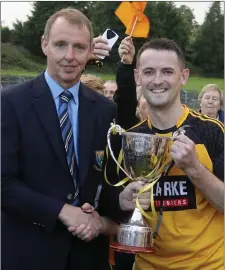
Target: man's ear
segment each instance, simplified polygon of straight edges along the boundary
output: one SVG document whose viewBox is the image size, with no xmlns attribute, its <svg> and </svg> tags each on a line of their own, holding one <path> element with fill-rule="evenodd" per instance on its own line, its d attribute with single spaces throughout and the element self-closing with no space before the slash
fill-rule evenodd
<svg viewBox="0 0 225 270">
<path fill-rule="evenodd" d="M 140 78 L 139 73 L 137 69 L 134 69 L 134 76 L 136 84 L 136 85 L 140 85 Z"/>
<path fill-rule="evenodd" d="M 187 68 L 182 71 L 181 81 L 181 85 L 182 87 L 186 85 L 187 84 L 190 72 L 191 71 Z"/>
<path fill-rule="evenodd" d="M 44 36 L 42 36 L 41 39 L 41 47 L 43 52 L 46 57 L 47 55 L 48 42 Z"/>
<path fill-rule="evenodd" d="M 88 61 L 96 58 L 95 57 L 93 54 L 95 45 L 95 43 L 93 42 L 90 47 L 88 59 Z"/>
</svg>

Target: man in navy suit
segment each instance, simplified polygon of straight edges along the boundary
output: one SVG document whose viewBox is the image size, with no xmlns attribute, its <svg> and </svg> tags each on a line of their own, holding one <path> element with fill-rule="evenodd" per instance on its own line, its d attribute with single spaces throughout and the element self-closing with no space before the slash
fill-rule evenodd
<svg viewBox="0 0 225 270">
<path fill-rule="evenodd" d="M 99 270 L 107 269 L 108 253 L 108 237 L 99 234 L 107 231 L 107 226 L 103 228 L 104 215 L 116 221 L 120 218 L 121 210 L 131 210 L 130 202 L 136 187 L 132 186 L 119 194 L 119 190 L 104 184 L 103 169 L 104 150 L 106 145 L 106 134 L 116 113 L 116 105 L 101 95 L 84 86 L 80 81 L 80 76 L 93 52 L 93 36 L 92 27 L 88 19 L 79 11 L 72 9 L 64 9 L 52 15 L 47 22 L 42 40 L 42 49 L 47 58 L 47 70 L 36 78 L 21 84 L 7 88 L 2 91 L 2 257 L 2 270 Z M 69 228 L 79 228 L 82 224 L 89 228 L 89 232 L 85 231 L 86 239 L 77 233 L 70 233 Z M 83 207 L 85 203 L 87 207 L 99 205 L 98 212 L 85 213 Z"/>
</svg>

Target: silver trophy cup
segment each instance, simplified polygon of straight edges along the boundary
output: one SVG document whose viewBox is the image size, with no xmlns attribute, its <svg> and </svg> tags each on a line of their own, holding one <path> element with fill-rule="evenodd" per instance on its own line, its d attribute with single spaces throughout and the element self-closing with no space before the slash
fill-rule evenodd
<svg viewBox="0 0 225 270">
<path fill-rule="evenodd" d="M 131 181 L 139 181 L 140 179 L 145 181 L 146 185 L 158 180 L 162 174 L 166 171 L 172 159 L 168 162 L 169 149 L 169 145 L 172 139 L 168 137 L 138 133 L 128 132 L 123 131 L 120 126 L 113 124 L 108 132 L 108 147 L 111 155 L 115 162 Z M 136 207 L 130 219 L 127 224 L 120 224 L 118 231 L 117 240 L 119 245 L 132 247 L 137 250 L 144 249 L 148 249 L 153 247 L 153 232 L 151 227 L 146 219 L 142 214 L 140 210 Z M 111 146 L 110 139 L 111 134 L 116 132 L 122 136 L 122 145 L 123 167 L 120 166 L 113 153 Z"/>
</svg>

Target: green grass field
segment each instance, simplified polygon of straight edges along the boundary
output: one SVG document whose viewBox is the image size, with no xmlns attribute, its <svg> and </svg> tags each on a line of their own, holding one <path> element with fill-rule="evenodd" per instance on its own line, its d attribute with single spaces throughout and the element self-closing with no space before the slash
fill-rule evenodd
<svg viewBox="0 0 225 270">
<path fill-rule="evenodd" d="M 23 77 L 21 76 L 28 77 L 26 76 L 34 77 L 38 75 L 40 73 L 36 72 L 28 72 L 21 69 L 22 70 L 15 70 L 12 69 L 8 70 L 1 70 L 0 73 L 1 75 L 10 76 L 19 76 Z M 43 71 L 45 68 L 46 67 L 43 67 Z"/>
<path fill-rule="evenodd" d="M 191 76 L 187 84 L 184 88 L 187 90 L 191 91 L 200 92 L 203 87 L 204 86 L 208 84 L 217 84 L 222 91 L 224 88 L 224 79 L 220 78 L 211 78 L 197 77 Z"/>
<path fill-rule="evenodd" d="M 191 76 L 187 84 L 184 88 L 186 90 L 192 92 L 200 92 L 203 86 L 209 84 L 217 84 L 223 91 L 224 87 L 224 79 L 220 78 L 211 78 L 197 77 Z M 2 70 L 1 73 L 1 75 L 5 75 L 22 76 L 29 76 L 33 77 L 39 74 L 38 72 L 28 72 L 21 70 Z M 115 74 L 107 74 L 91 72 L 89 73 L 95 74 L 95 75 L 100 77 L 104 80 L 115 80 Z M 43 71 L 45 67 L 43 65 Z"/>
<path fill-rule="evenodd" d="M 184 88 L 186 90 L 192 92 L 200 92 L 203 87 L 204 86 L 208 84 L 217 84 L 222 91 L 224 88 L 224 79 L 220 78 L 210 78 L 198 77 L 190 76 L 190 77 L 187 84 Z M 99 76 L 105 80 L 113 80 L 115 79 L 115 75 L 111 74 L 100 74 Z M 96 73 L 95 75 L 97 75 Z"/>
</svg>

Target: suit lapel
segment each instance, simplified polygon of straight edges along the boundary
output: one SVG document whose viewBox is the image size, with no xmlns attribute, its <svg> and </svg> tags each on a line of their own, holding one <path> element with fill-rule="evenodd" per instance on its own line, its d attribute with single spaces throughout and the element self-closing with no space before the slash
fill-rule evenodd
<svg viewBox="0 0 225 270">
<path fill-rule="evenodd" d="M 96 111 L 94 95 L 93 97 L 92 92 L 94 90 L 91 90 L 87 88 L 81 83 L 79 91 L 79 117 L 78 115 L 79 123 L 78 149 L 79 157 L 79 177 L 80 185 L 83 185 L 84 183 L 85 178 L 87 174 L 90 162 L 93 142 L 94 136 L 94 127 Z"/>
<path fill-rule="evenodd" d="M 50 90 L 46 82 L 43 74 L 36 79 L 34 84 L 33 93 L 34 98 L 33 103 L 34 108 L 38 115 L 40 121 L 45 131 L 50 143 L 64 168 L 69 172 L 67 164 L 66 155 L 60 129 L 58 116 L 53 98 Z"/>
</svg>

